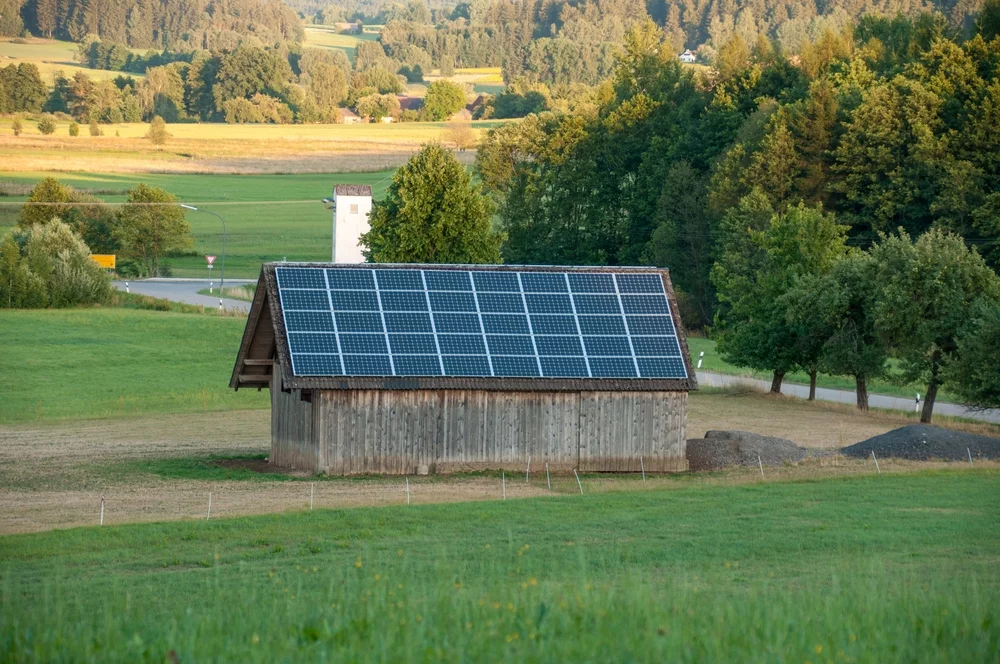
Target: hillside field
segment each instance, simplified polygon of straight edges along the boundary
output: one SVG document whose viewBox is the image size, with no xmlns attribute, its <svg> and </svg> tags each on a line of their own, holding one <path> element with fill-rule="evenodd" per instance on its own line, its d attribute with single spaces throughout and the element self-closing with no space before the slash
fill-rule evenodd
<svg viewBox="0 0 1000 664">
<path fill-rule="evenodd" d="M 43 81 L 51 87 L 56 72 L 61 71 L 66 77 L 71 78 L 78 72 L 83 72 L 93 79 L 99 80 L 112 79 L 120 75 L 130 75 L 136 78 L 142 78 L 142 75 L 105 70 L 97 70 L 82 66 L 75 58 L 79 49 L 79 44 L 72 42 L 32 37 L 16 40 L 10 37 L 0 37 L 0 67 L 5 67 L 11 64 L 17 65 L 23 62 L 32 63 L 38 67 Z"/>
<path fill-rule="evenodd" d="M 1000 654 L 1000 584 L 996 532 L 1000 510 L 1000 472 L 949 470 L 908 474 L 732 486 L 688 486 L 668 490 L 556 496 L 506 501 L 333 510 L 219 520 L 84 528 L 0 537 L 0 634 L 7 657 L 16 660 L 271 661 L 287 659 L 405 662 L 444 661 L 723 661 L 878 662 L 995 661 Z"/>
</svg>

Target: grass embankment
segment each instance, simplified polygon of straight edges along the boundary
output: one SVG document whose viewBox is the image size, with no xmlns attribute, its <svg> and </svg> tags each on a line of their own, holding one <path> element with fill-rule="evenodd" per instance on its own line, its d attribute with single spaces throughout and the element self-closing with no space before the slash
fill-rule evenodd
<svg viewBox="0 0 1000 664">
<path fill-rule="evenodd" d="M 58 175 L 60 181 L 78 188 L 125 191 L 140 182 L 166 189 L 184 202 L 198 205 L 219 214 L 226 220 L 227 234 L 226 276 L 232 278 L 255 278 L 259 275 L 261 263 L 269 261 L 321 261 L 330 259 L 332 213 L 319 201 L 332 195 L 333 186 L 338 183 L 372 184 L 374 198 L 382 198 L 394 171 L 382 171 L 373 173 L 272 175 L 206 175 L 70 173 Z M 191 226 L 194 246 L 188 255 L 166 259 L 175 277 L 209 278 L 204 254 L 221 255 L 222 226 L 214 215 L 187 211 L 186 217 Z M 0 205 L 0 235 L 15 224 L 19 205 L 13 202 L 25 197 L 6 197 L 5 204 Z M 19 173 L 1 178 L 6 183 L 33 185 L 47 173 Z M 120 203 L 126 201 L 126 195 L 100 195 L 108 203 Z"/>
<path fill-rule="evenodd" d="M 221 316 L 217 313 L 181 313 L 110 307 L 89 309 L 5 311 L 0 316 L 0 335 L 9 351 L 4 380 L 0 388 L 0 422 L 46 421 L 59 419 L 113 417 L 144 414 L 265 407 L 268 394 L 253 391 L 234 393 L 227 386 L 245 322 L 244 317 Z"/>
<path fill-rule="evenodd" d="M 515 501 L 311 512 L 227 520 L 80 529 L 0 538 L 0 635 L 7 658 L 14 660 L 272 661 L 290 658 L 383 661 L 995 661 L 1000 654 L 1000 584 L 996 532 L 1000 501 L 1000 473 L 950 471 L 906 476 L 870 476 L 814 482 L 546 498 Z"/>
<path fill-rule="evenodd" d="M 72 78 L 76 73 L 81 72 L 96 80 L 112 79 L 120 75 L 132 76 L 136 78 L 143 78 L 139 75 L 107 70 L 96 70 L 82 66 L 76 59 L 80 45 L 74 42 L 37 38 L 17 39 L 3 36 L 0 40 L 0 63 L 4 66 L 11 64 L 32 63 L 37 66 L 44 82 L 51 87 L 55 73 L 60 71 L 68 78 Z M 139 49 L 134 49 L 138 52 L 145 52 Z"/>
</svg>

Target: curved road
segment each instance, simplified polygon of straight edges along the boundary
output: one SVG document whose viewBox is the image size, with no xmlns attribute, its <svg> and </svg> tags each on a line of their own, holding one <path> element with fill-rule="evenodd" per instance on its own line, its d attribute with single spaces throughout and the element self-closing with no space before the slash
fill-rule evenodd
<svg viewBox="0 0 1000 664">
<path fill-rule="evenodd" d="M 115 281 L 115 286 L 124 291 L 128 282 L 130 292 L 191 304 L 217 308 L 219 301 L 218 296 L 200 295 L 198 291 L 209 287 L 209 280 L 200 279 L 159 278 L 139 281 Z M 740 384 L 750 385 L 758 389 L 769 390 L 769 381 L 743 376 L 703 372 L 699 371 L 697 375 L 700 386 L 719 387 Z M 1000 410 L 971 411 L 958 404 L 936 402 L 934 411 L 936 415 L 956 416 L 985 422 L 1000 423 Z M 872 408 L 906 411 L 914 410 L 914 400 L 878 394 L 869 394 L 869 403 Z M 817 388 L 817 400 L 851 404 L 857 403 L 854 391 Z M 783 394 L 804 399 L 808 397 L 808 386 L 785 382 L 782 388 Z M 222 306 L 249 312 L 250 302 L 225 298 Z M 227 285 L 251 284 L 257 280 L 241 279 L 227 279 Z M 218 288 L 218 281 L 213 281 L 214 286 Z"/>
</svg>

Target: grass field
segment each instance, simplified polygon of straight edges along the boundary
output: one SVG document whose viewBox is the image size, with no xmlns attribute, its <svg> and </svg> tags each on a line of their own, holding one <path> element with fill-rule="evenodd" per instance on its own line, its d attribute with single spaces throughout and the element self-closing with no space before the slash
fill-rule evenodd
<svg viewBox="0 0 1000 664">
<path fill-rule="evenodd" d="M 375 33 L 365 32 L 361 34 L 343 34 L 339 32 L 332 26 L 306 25 L 305 30 L 305 37 L 304 47 L 308 47 L 343 50 L 352 63 L 355 59 L 357 44 L 363 41 L 377 41 L 379 34 Z"/>
<path fill-rule="evenodd" d="M 104 136 L 91 137 L 84 128 L 81 136 L 69 137 L 69 122 L 57 122 L 55 134 L 41 136 L 34 121 L 25 121 L 22 136 L 14 137 L 10 120 L 0 123 L 0 171 L 17 172 L 76 170 L 103 173 L 321 173 L 366 172 L 398 167 L 424 144 L 443 140 L 446 123 L 423 123 L 300 125 L 171 124 L 167 127 L 171 137 L 161 150 L 144 138 L 149 125 L 140 123 L 103 126 Z M 481 135 L 499 121 L 476 121 L 472 127 Z M 459 153 L 459 158 L 468 163 L 474 158 L 474 151 Z"/>
<path fill-rule="evenodd" d="M 821 481 L 710 487 L 443 505 L 319 511 L 226 520 L 79 529 L 0 538 L 0 638 L 7 659 L 15 661 L 88 660 L 141 661 L 272 661 L 290 659 L 353 661 L 796 661 L 800 662 L 995 661 L 1000 657 L 1000 577 L 996 576 L 1000 475 L 994 471 L 947 471 L 893 476 L 870 475 Z"/>
<path fill-rule="evenodd" d="M 55 72 L 60 71 L 69 78 L 81 71 L 95 80 L 112 79 L 124 72 L 91 69 L 80 65 L 75 59 L 79 45 L 73 42 L 36 38 L 20 40 L 27 43 L 15 43 L 11 37 L 1 37 L 0 42 L 0 67 L 5 67 L 11 64 L 19 64 L 23 62 L 33 63 L 38 67 L 44 82 L 51 87 Z M 126 74 L 138 78 L 143 77 L 135 74 Z"/>
</svg>

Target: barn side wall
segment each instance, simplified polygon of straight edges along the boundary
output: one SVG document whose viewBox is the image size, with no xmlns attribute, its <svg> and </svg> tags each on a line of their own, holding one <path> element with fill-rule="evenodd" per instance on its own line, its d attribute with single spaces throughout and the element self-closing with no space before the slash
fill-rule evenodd
<svg viewBox="0 0 1000 664">
<path fill-rule="evenodd" d="M 533 467 L 541 468 L 547 462 L 554 470 L 625 471 L 685 471 L 687 394 L 683 392 L 519 392 L 463 390 L 333 390 L 314 393 L 311 414 L 284 411 L 280 414 L 314 422 L 315 454 L 299 454 L 304 461 L 314 460 L 314 469 L 336 474 L 382 473 L 387 474 L 412 474 L 418 466 L 434 466 L 438 472 L 495 468 L 524 469 L 530 456 Z"/>
<path fill-rule="evenodd" d="M 280 376 L 276 375 L 272 377 L 270 392 L 272 413 L 271 419 L 272 439 L 269 461 L 279 467 L 314 471 L 322 469 L 326 464 L 320 453 L 320 447 L 317 443 L 314 433 L 314 404 L 301 399 L 301 390 L 282 391 L 280 384 Z"/>
</svg>

